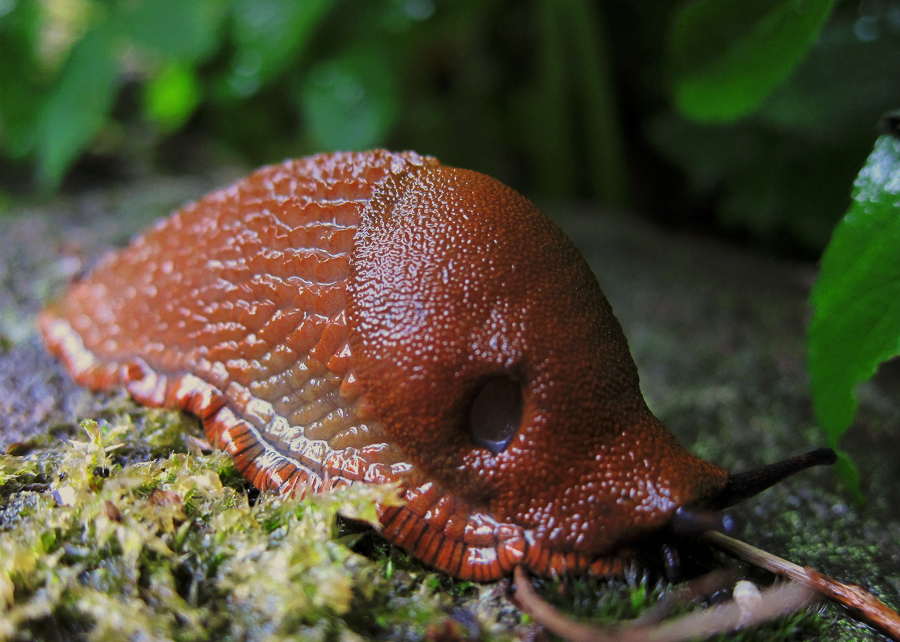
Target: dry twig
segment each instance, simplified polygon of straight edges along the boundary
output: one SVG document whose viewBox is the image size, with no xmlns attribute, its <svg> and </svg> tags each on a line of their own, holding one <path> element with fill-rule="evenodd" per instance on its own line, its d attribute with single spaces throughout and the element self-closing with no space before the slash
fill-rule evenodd
<svg viewBox="0 0 900 642">
<path fill-rule="evenodd" d="M 717 532 L 710 531 L 705 534 L 706 539 L 729 554 L 776 574 L 787 577 L 801 584 L 817 594 L 847 609 L 853 617 L 871 626 L 892 639 L 900 642 L 900 616 L 860 586 L 844 584 L 808 567 L 805 568 L 750 545 Z"/>
<path fill-rule="evenodd" d="M 571 642 L 676 642 L 705 637 L 766 621 L 794 611 L 811 602 L 812 594 L 810 590 L 794 582 L 778 585 L 759 594 L 749 604 L 736 600 L 717 606 L 701 610 L 661 624 L 646 626 L 625 623 L 607 627 L 587 625 L 572 620 L 544 601 L 535 593 L 524 569 L 518 566 L 515 571 L 516 596 L 522 607 L 538 622 L 554 633 Z"/>
</svg>

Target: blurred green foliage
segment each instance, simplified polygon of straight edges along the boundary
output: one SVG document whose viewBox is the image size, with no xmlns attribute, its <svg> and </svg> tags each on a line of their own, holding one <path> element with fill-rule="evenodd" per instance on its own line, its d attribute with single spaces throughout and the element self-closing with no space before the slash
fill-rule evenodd
<svg viewBox="0 0 900 642">
<path fill-rule="evenodd" d="M 382 146 L 417 149 L 451 164 L 479 169 L 532 194 L 587 197 L 615 206 L 636 206 L 676 225 L 714 225 L 769 249 L 812 253 L 820 250 L 845 206 L 853 176 L 872 144 L 877 117 L 897 104 L 900 91 L 900 4 L 895 0 L 836 3 L 832 0 L 695 0 L 679 3 L 648 0 L 639 6 L 623 0 L 165 0 L 0 0 L 0 187 L 16 190 L 30 174 L 35 188 L 53 192 L 79 165 L 128 173 L 137 167 L 180 170 L 204 158 L 198 146 L 256 165 L 324 150 Z"/>
<path fill-rule="evenodd" d="M 669 55 L 677 105 L 683 113 L 700 122 L 728 122 L 752 114 L 775 87 L 785 80 L 818 37 L 823 25 L 831 13 L 835 0 L 761 0 L 754 2 L 739 0 L 695 0 L 678 12 L 672 25 Z"/>
</svg>

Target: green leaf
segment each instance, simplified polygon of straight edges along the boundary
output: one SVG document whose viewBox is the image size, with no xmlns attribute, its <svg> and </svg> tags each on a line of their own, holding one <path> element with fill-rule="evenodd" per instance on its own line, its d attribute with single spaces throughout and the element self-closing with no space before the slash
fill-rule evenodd
<svg viewBox="0 0 900 642">
<path fill-rule="evenodd" d="M 41 7 L 36 3 L 13 3 L 11 8 L 0 1 L 0 71 L 0 151 L 11 158 L 20 159 L 31 153 L 35 143 L 35 120 L 43 96 L 40 84 L 41 71 L 35 57 L 37 35 L 40 29 Z"/>
<path fill-rule="evenodd" d="M 364 149 L 382 145 L 396 119 L 399 109 L 395 80 L 391 66 L 383 53 L 367 49 L 360 49 L 335 59 L 321 61 L 312 68 L 303 85 L 299 98 L 300 106 L 317 146 L 331 150 L 343 150 Z"/>
<path fill-rule="evenodd" d="M 809 361 L 814 408 L 818 421 L 827 433 L 831 445 L 835 448 L 853 420 L 857 407 L 856 386 L 872 377 L 880 363 L 900 353 L 900 206 L 900 140 L 890 135 L 877 139 L 874 150 L 856 179 L 851 207 L 838 226 L 822 258 L 820 272 L 811 296 L 814 311 L 808 334 Z M 846 477 L 845 482 L 858 496 L 858 483 Z M 845 459 L 844 470 L 850 470 L 849 460 Z"/>
<path fill-rule="evenodd" d="M 123 19 L 135 44 L 146 50 L 152 51 L 169 60 L 190 63 L 205 59 L 213 50 L 219 41 L 221 20 L 225 14 L 224 0 L 187 1 L 183 0 L 143 0 L 137 3 L 124 3 L 118 6 L 123 12 Z"/>
<path fill-rule="evenodd" d="M 107 23 L 90 30 L 73 49 L 51 94 L 37 122 L 38 180 L 41 187 L 52 190 L 58 186 L 69 166 L 88 145 L 99 131 L 110 113 L 118 88 L 117 64 L 114 55 L 114 31 Z"/>
<path fill-rule="evenodd" d="M 775 88 L 788 77 L 817 39 L 832 10 L 835 0 L 760 0 L 753 2 L 742 0 L 695 0 L 682 9 L 675 18 L 670 35 L 669 64 L 673 78 L 676 104 L 684 115 L 702 122 L 723 122 L 736 120 L 752 113 Z"/>
<path fill-rule="evenodd" d="M 145 87 L 144 102 L 144 110 L 147 117 L 158 124 L 166 131 L 171 131 L 181 126 L 193 112 L 199 103 L 202 94 L 199 83 L 191 68 L 180 65 L 172 65 L 151 79 Z"/>
<path fill-rule="evenodd" d="M 234 39 L 237 46 L 231 76 L 228 81 L 233 95 L 242 96 L 251 94 L 291 63 L 296 64 L 296 56 L 312 35 L 333 4 L 333 0 L 234 0 Z"/>
</svg>

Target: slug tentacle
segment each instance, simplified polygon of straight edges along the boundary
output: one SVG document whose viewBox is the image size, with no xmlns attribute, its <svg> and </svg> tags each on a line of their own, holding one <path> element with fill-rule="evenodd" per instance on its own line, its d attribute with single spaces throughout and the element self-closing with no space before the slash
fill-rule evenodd
<svg viewBox="0 0 900 642">
<path fill-rule="evenodd" d="M 683 507 L 676 511 L 671 521 L 672 530 L 676 535 L 691 536 L 696 536 L 708 531 L 716 531 L 733 536 L 742 528 L 737 519 L 729 514 Z"/>
<path fill-rule="evenodd" d="M 380 151 L 326 154 L 268 167 L 181 210 L 100 263 L 93 272 L 42 313 L 39 322 L 46 342 L 78 382 L 99 390 L 123 386 L 142 404 L 182 408 L 201 417 L 210 442 L 230 453 L 242 474 L 260 489 L 300 494 L 358 482 L 401 482 L 407 504 L 382 510 L 383 535 L 428 563 L 457 576 L 481 580 L 497 579 L 521 564 L 538 573 L 618 572 L 635 559 L 632 542 L 667 527 L 680 507 L 714 504 L 716 497 L 741 495 L 745 480 L 688 453 L 647 409 L 623 331 L 584 260 L 563 233 L 528 200 L 486 175 L 442 166 L 434 158 Z"/>
<path fill-rule="evenodd" d="M 823 465 L 831 465 L 835 463 L 837 457 L 835 451 L 830 448 L 819 448 L 812 451 L 770 464 L 754 470 L 730 476 L 727 484 L 721 493 L 709 502 L 710 507 L 716 510 L 726 508 L 754 496 L 776 484 L 788 477 L 808 468 Z"/>
</svg>

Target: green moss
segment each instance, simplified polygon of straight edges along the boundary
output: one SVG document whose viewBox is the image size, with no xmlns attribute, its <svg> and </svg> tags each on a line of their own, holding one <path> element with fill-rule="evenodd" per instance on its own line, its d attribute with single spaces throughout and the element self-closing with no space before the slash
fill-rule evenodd
<svg viewBox="0 0 900 642">
<path fill-rule="evenodd" d="M 402 622 L 413 638 L 424 636 L 428 627 L 448 619 L 449 598 L 417 576 L 406 574 L 403 587 L 378 563 L 348 549 L 335 524 L 338 512 L 360 523 L 376 522 L 375 503 L 397 501 L 394 487 L 360 485 L 304 500 L 261 495 L 252 506 L 231 461 L 224 454 L 200 455 L 180 414 L 152 411 L 135 424 L 126 415 L 113 422 L 83 421 L 83 435 L 54 450 L 33 451 L 24 457 L 0 456 L 0 494 L 6 511 L 14 514 L 0 529 L 0 641 L 53 636 L 99 640 L 132 637 L 189 640 L 232 639 L 352 639 L 357 635 L 390 630 Z M 39 492 L 30 488 L 41 474 L 48 480 Z"/>
<path fill-rule="evenodd" d="M 428 638 L 502 640 L 520 635 L 536 626 L 507 600 L 508 581 L 482 586 L 437 573 L 375 535 L 367 524 L 376 523 L 376 503 L 397 501 L 394 487 L 360 485 L 303 500 L 255 493 L 223 453 L 207 454 L 196 420 L 176 412 L 151 410 L 132 416 L 127 406 L 108 421 L 84 421 L 76 438 L 16 456 L 0 455 L 0 641 L 57 638 L 70 640 L 157 639 L 193 640 L 370 639 L 419 640 Z M 601 624 L 632 618 L 657 601 L 668 586 L 634 572 L 624 579 L 570 578 L 538 581 L 542 597 L 577 618 Z M 828 617 L 804 612 L 727 640 L 799 640 L 820 635 Z"/>
</svg>

